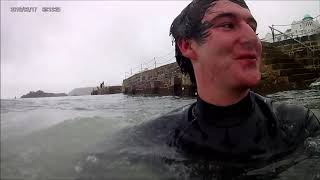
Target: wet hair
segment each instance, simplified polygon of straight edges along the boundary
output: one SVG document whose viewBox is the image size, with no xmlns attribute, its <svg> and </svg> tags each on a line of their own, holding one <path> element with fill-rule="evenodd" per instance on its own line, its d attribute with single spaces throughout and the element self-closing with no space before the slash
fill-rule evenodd
<svg viewBox="0 0 320 180">
<path fill-rule="evenodd" d="M 208 29 L 212 27 L 212 24 L 208 22 L 201 22 L 208 9 L 215 5 L 216 0 L 193 0 L 188 6 L 184 8 L 180 14 L 176 17 L 171 25 L 170 30 L 170 34 L 173 38 L 172 44 L 175 44 L 175 54 L 176 60 L 183 74 L 189 74 L 190 79 L 193 85 L 196 86 L 196 80 L 193 67 L 190 59 L 182 55 L 182 54 L 178 46 L 179 41 L 184 39 L 188 40 L 189 39 L 193 39 L 200 44 L 204 43 L 209 35 Z M 239 5 L 244 8 L 249 9 L 244 0 L 228 0 Z"/>
</svg>

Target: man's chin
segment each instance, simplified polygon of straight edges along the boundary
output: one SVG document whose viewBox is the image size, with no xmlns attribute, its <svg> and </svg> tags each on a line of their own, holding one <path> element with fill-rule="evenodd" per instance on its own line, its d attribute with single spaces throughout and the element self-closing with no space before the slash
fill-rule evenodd
<svg viewBox="0 0 320 180">
<path fill-rule="evenodd" d="M 260 80 L 260 76 L 259 78 L 252 80 L 247 83 L 249 88 L 253 88 L 257 86 L 260 82 L 261 78 Z"/>
<path fill-rule="evenodd" d="M 261 74 L 257 74 L 256 76 L 251 76 L 250 78 L 246 77 L 245 79 L 241 80 L 238 81 L 240 82 L 239 86 L 245 89 L 247 89 L 248 87 L 248 89 L 256 87 L 260 83 L 261 79 Z"/>
</svg>

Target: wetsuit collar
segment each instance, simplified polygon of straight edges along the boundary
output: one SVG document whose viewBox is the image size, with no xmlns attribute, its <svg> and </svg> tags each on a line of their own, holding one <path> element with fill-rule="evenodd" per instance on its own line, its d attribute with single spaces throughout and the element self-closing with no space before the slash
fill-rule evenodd
<svg viewBox="0 0 320 180">
<path fill-rule="evenodd" d="M 197 98 L 197 102 L 195 107 L 194 110 L 194 116 L 202 123 L 212 126 L 212 125 L 218 127 L 231 127 L 239 125 L 245 120 L 248 119 L 243 117 L 248 117 L 251 111 L 252 111 L 253 105 L 251 98 L 251 92 L 249 92 L 248 95 L 239 102 L 235 104 L 228 106 L 217 106 L 206 102 L 199 97 Z"/>
</svg>

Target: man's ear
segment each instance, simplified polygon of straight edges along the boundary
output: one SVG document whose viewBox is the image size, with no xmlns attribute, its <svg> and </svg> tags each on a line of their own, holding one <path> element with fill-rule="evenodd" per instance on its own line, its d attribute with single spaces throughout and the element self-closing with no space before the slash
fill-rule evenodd
<svg viewBox="0 0 320 180">
<path fill-rule="evenodd" d="M 178 46 L 183 56 L 184 56 L 188 58 L 192 61 L 196 60 L 197 58 L 197 54 L 192 43 L 196 43 L 194 41 L 190 40 L 183 39 L 178 42 Z"/>
</svg>

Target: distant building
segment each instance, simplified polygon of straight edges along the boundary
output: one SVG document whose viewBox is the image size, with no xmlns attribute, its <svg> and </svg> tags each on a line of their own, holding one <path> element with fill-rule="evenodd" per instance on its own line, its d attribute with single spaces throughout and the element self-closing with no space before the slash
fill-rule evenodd
<svg viewBox="0 0 320 180">
<path fill-rule="evenodd" d="M 282 34 L 276 31 L 273 32 L 275 33 L 274 42 L 276 42 L 285 40 L 290 39 L 290 37 L 294 38 L 306 36 L 315 34 L 320 33 L 320 24 L 318 20 L 316 20 L 308 14 L 306 14 L 301 21 L 293 21 L 291 24 L 291 29 L 288 29 Z M 268 42 L 273 42 L 273 38 L 271 33 L 267 33 L 264 39 L 261 40 Z"/>
</svg>

